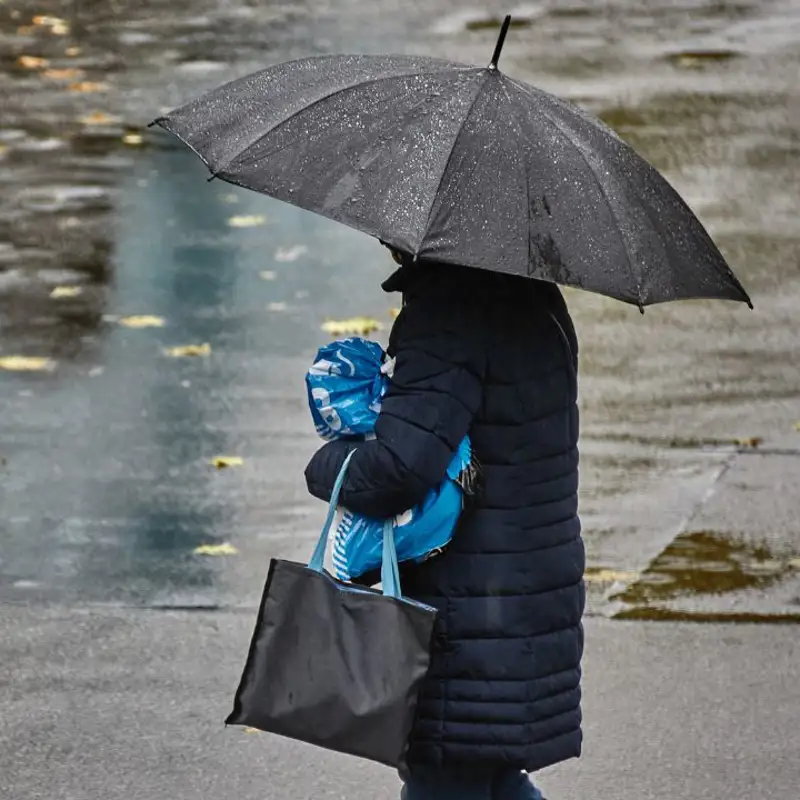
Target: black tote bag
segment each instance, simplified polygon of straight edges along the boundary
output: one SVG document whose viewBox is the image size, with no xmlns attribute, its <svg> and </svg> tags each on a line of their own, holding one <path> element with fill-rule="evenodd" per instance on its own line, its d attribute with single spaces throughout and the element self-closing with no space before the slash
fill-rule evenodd
<svg viewBox="0 0 800 800">
<path fill-rule="evenodd" d="M 436 610 L 401 597 L 392 523 L 384 525 L 382 577 L 383 593 L 341 582 L 323 569 L 324 553 L 350 456 L 342 468 L 333 491 L 326 521 L 309 565 L 272 559 L 244 672 L 234 700 L 234 709 L 225 724 L 248 726 L 403 769 L 408 736 L 414 719 L 419 685 L 429 668 L 431 640 Z"/>
</svg>

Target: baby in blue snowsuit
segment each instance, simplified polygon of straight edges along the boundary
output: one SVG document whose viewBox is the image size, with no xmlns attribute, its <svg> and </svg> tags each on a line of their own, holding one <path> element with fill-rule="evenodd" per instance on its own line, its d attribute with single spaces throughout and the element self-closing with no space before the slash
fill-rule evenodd
<svg viewBox="0 0 800 800">
<path fill-rule="evenodd" d="M 317 432 L 325 439 L 347 438 L 364 441 L 372 437 L 382 398 L 391 377 L 393 363 L 377 343 L 361 338 L 351 338 L 331 343 L 320 349 L 306 376 L 309 404 Z M 395 518 L 394 532 L 398 561 L 422 561 L 442 551 L 451 538 L 462 509 L 464 493 L 471 493 L 475 475 L 469 436 L 463 439 L 448 468 L 445 479 L 439 487 L 430 491 L 422 503 Z M 348 581 L 380 568 L 384 522 L 345 510 L 335 530 L 333 546 L 333 562 L 336 578 Z"/>
</svg>

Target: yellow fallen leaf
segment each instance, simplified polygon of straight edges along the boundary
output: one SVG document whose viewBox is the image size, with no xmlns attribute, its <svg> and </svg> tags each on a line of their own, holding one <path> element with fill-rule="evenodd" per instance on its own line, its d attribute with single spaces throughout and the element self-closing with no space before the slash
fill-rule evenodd
<svg viewBox="0 0 800 800">
<path fill-rule="evenodd" d="M 78 119 L 80 123 L 86 126 L 95 126 L 111 124 L 119 121 L 118 119 L 102 111 L 95 111 Z"/>
<path fill-rule="evenodd" d="M 688 68 L 698 68 L 711 63 L 727 62 L 737 57 L 741 54 L 737 51 L 726 49 L 701 49 L 681 52 L 672 54 L 669 59 L 674 64 L 679 67 Z"/>
<path fill-rule="evenodd" d="M 164 319 L 158 316 L 146 315 L 135 315 L 133 316 L 123 317 L 118 320 L 119 324 L 129 328 L 138 329 L 152 327 L 162 327 L 166 324 Z"/>
<path fill-rule="evenodd" d="M 131 132 L 126 134 L 122 137 L 123 143 L 130 146 L 138 146 L 142 144 L 144 139 L 140 133 Z"/>
<path fill-rule="evenodd" d="M 366 317 L 355 317 L 350 319 L 340 320 L 330 320 L 325 322 L 320 328 L 325 332 L 334 336 L 355 335 L 366 336 L 373 332 L 383 330 L 383 325 L 375 319 Z"/>
<path fill-rule="evenodd" d="M 213 459 L 211 463 L 218 469 L 223 469 L 231 467 L 240 466 L 244 464 L 243 458 L 236 456 L 220 456 Z"/>
<path fill-rule="evenodd" d="M 82 292 L 82 288 L 78 286 L 58 286 L 53 289 L 50 294 L 50 297 L 54 299 L 67 298 L 79 296 Z"/>
<path fill-rule="evenodd" d="M 11 371 L 50 371 L 54 369 L 56 365 L 54 361 L 50 359 L 42 357 L 14 356 L 0 357 L 0 369 Z"/>
<path fill-rule="evenodd" d="M 32 24 L 38 26 L 45 26 L 49 27 L 68 24 L 66 20 L 52 15 L 37 15 L 32 18 Z"/>
<path fill-rule="evenodd" d="M 674 63 L 679 67 L 692 68 L 699 66 L 703 63 L 701 59 L 691 55 L 679 55 L 674 59 Z"/>
<path fill-rule="evenodd" d="M 211 354 L 211 347 L 209 343 L 205 343 L 201 345 L 191 345 L 177 346 L 164 350 L 165 355 L 175 358 L 198 356 L 207 356 Z"/>
<path fill-rule="evenodd" d="M 759 437 L 751 437 L 749 438 L 742 438 L 735 440 L 735 444 L 740 447 L 749 448 L 756 448 L 760 446 L 763 442 L 763 438 Z"/>
<path fill-rule="evenodd" d="M 44 27 L 48 28 L 51 34 L 60 36 L 67 35 L 70 30 L 69 23 L 65 20 L 57 17 L 45 15 L 38 15 L 33 17 L 32 22 L 34 26 Z"/>
<path fill-rule="evenodd" d="M 238 555 L 239 550 L 229 543 L 202 545 L 194 549 L 193 553 L 197 555 L 214 556 L 229 556 Z"/>
<path fill-rule="evenodd" d="M 94 93 L 108 91 L 108 83 L 91 81 L 80 81 L 72 83 L 68 86 L 68 91 L 76 93 Z"/>
<path fill-rule="evenodd" d="M 630 582 L 634 580 L 638 577 L 638 573 L 634 571 L 624 570 L 618 570 L 603 568 L 587 568 L 585 575 L 586 582 L 601 583 Z"/>
<path fill-rule="evenodd" d="M 262 280 L 269 281 L 275 280 L 277 277 L 277 273 L 274 271 L 262 271 L 258 274 Z"/>
<path fill-rule="evenodd" d="M 17 65 L 25 69 L 44 69 L 48 67 L 49 63 L 47 59 L 39 57 L 27 55 L 20 55 L 16 61 Z"/>
<path fill-rule="evenodd" d="M 81 55 L 82 51 L 81 47 L 75 46 L 67 47 L 65 51 L 66 56 L 71 57 L 75 57 Z"/>
<path fill-rule="evenodd" d="M 86 74 L 83 70 L 76 68 L 54 68 L 52 69 L 47 69 L 42 72 L 43 77 L 51 80 L 60 81 L 74 81 L 82 77 Z"/>
<path fill-rule="evenodd" d="M 394 320 L 395 319 L 399 316 L 401 309 L 399 308 L 391 308 L 389 311 L 389 317 Z"/>
<path fill-rule="evenodd" d="M 231 217 L 228 221 L 228 226 L 236 228 L 243 228 L 254 227 L 262 225 L 266 222 L 266 217 L 262 215 L 244 215 Z"/>
</svg>

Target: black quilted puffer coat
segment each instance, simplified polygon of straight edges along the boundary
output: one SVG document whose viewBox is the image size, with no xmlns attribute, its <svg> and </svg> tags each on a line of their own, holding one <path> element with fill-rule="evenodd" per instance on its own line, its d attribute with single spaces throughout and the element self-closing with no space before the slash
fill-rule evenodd
<svg viewBox="0 0 800 800">
<path fill-rule="evenodd" d="M 482 469 L 481 489 L 465 508 L 452 541 L 443 554 L 402 570 L 403 593 L 439 609 L 431 667 L 423 688 L 409 750 L 409 764 L 449 768 L 536 770 L 581 754 L 580 668 L 583 646 L 584 552 L 577 509 L 578 472 L 577 341 L 561 292 L 550 284 L 460 267 L 420 263 L 402 267 L 383 286 L 403 293 L 404 306 L 391 333 L 389 353 L 397 358 L 391 385 L 384 399 L 374 440 L 358 445 L 342 493 L 342 505 L 378 519 L 396 515 L 421 501 L 429 489 L 440 483 L 458 443 L 468 431 Z M 319 449 L 306 470 L 309 491 L 327 501 L 345 455 L 356 445 L 336 440 Z"/>
</svg>

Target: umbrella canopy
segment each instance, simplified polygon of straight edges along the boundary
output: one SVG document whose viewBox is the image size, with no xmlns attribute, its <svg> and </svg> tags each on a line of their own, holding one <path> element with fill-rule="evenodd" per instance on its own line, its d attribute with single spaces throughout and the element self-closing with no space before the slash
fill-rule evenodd
<svg viewBox="0 0 800 800">
<path fill-rule="evenodd" d="M 476 67 L 416 56 L 321 56 L 279 64 L 225 85 L 154 121 L 188 145 L 218 178 L 283 200 L 366 232 L 415 257 L 526 276 L 595 291 L 640 306 L 685 298 L 717 298 L 751 302 L 699 220 L 663 177 L 609 128 L 571 103 L 500 73 L 497 63 L 510 21 L 507 17 L 489 67 Z"/>
</svg>

